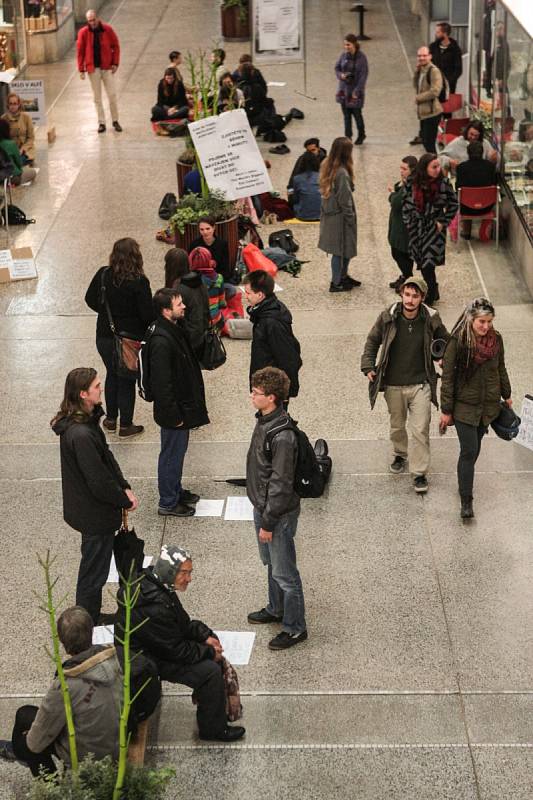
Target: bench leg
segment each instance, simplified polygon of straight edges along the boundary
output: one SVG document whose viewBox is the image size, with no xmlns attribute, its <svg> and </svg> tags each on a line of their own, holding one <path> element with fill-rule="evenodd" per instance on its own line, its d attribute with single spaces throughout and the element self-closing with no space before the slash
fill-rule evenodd
<svg viewBox="0 0 533 800">
<path fill-rule="evenodd" d="M 138 724 L 136 735 L 131 737 L 128 749 L 128 762 L 136 766 L 143 766 L 144 762 L 148 733 L 148 720 L 144 720 Z"/>
</svg>

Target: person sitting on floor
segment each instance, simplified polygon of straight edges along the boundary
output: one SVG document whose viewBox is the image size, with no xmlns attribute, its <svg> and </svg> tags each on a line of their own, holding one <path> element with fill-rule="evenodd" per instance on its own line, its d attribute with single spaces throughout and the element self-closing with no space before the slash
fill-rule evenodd
<svg viewBox="0 0 533 800">
<path fill-rule="evenodd" d="M 223 76 L 227 73 L 227 69 L 224 63 L 226 56 L 225 51 L 221 48 L 215 48 L 211 54 L 211 61 L 215 69 L 215 79 L 218 85 L 219 84 Z M 231 75 L 231 71 L 229 74 Z"/>
<path fill-rule="evenodd" d="M 16 143 L 20 151 L 23 162 L 30 166 L 34 166 L 35 156 L 35 137 L 33 121 L 30 114 L 22 110 L 22 103 L 20 97 L 14 93 L 10 93 L 7 97 L 7 111 L 1 117 L 9 122 L 11 137 Z"/>
<path fill-rule="evenodd" d="M 20 151 L 15 141 L 11 138 L 9 122 L 5 118 L 0 118 L 0 146 L 5 153 L 9 158 L 13 167 L 13 173 L 10 181 L 17 186 L 24 183 L 32 182 L 38 173 L 38 169 L 30 166 L 24 165 Z"/>
<path fill-rule="evenodd" d="M 201 181 L 201 177 L 200 172 L 196 167 L 187 173 L 184 178 L 184 194 L 190 194 L 201 195 L 202 190 Z"/>
<path fill-rule="evenodd" d="M 193 240 L 189 248 L 189 254 L 194 249 L 198 247 L 207 248 L 215 262 L 215 268 L 218 273 L 222 275 L 225 281 L 228 281 L 231 275 L 231 270 L 229 260 L 229 250 L 227 241 L 216 236 L 216 224 L 214 218 L 207 216 L 200 219 L 198 226 L 200 236 Z"/>
<path fill-rule="evenodd" d="M 182 299 L 185 306 L 184 324 L 192 346 L 198 359 L 201 360 L 205 342 L 205 335 L 210 325 L 210 313 L 208 292 L 199 273 L 194 271 L 190 271 L 188 255 L 184 250 L 177 248 L 172 248 L 165 254 L 165 288 L 175 289 L 179 286 Z"/>
<path fill-rule="evenodd" d="M 237 87 L 230 72 L 225 72 L 221 77 L 219 85 L 220 89 L 218 99 L 218 113 L 244 107 L 245 103 L 245 99 L 242 90 Z"/>
<path fill-rule="evenodd" d="M 496 164 L 483 157 L 483 145 L 478 140 L 469 144 L 467 150 L 469 160 L 459 164 L 457 168 L 456 183 L 456 191 L 463 187 L 484 187 L 497 185 Z M 486 207 L 473 209 L 461 204 L 460 213 L 471 216 L 482 216 L 492 209 L 493 205 Z M 472 220 L 462 220 L 461 236 L 466 239 L 470 238 L 471 234 Z"/>
<path fill-rule="evenodd" d="M 69 657 L 63 664 L 64 671 L 71 702 L 78 758 L 82 759 L 90 753 L 98 760 L 110 755 L 116 759 L 119 749 L 119 722 L 122 691 L 122 677 L 114 646 L 92 645 L 93 622 L 88 612 L 79 605 L 65 609 L 57 621 L 59 639 Z M 56 766 L 52 757 L 58 758 L 70 767 L 70 750 L 64 703 L 59 679 L 56 677 L 39 707 L 32 705 L 21 706 L 16 713 L 12 741 L 0 740 L 0 757 L 12 761 L 16 760 L 28 766 L 35 777 L 41 772 L 56 773 Z"/>
<path fill-rule="evenodd" d="M 189 254 L 189 265 L 191 270 L 200 274 L 202 281 L 206 288 L 208 296 L 210 317 L 212 326 L 220 330 L 223 328 L 225 321 L 222 311 L 226 306 L 223 276 L 216 271 L 216 263 L 208 249 L 205 247 L 195 247 Z"/>
<path fill-rule="evenodd" d="M 294 177 L 293 182 L 292 205 L 296 217 L 304 221 L 315 221 L 320 219 L 321 197 L 319 185 L 319 178 L 320 162 L 318 156 L 306 151 L 301 158 L 300 167 L 300 172 Z"/>
<path fill-rule="evenodd" d="M 156 665 L 161 680 L 186 685 L 194 690 L 194 698 L 197 705 L 197 721 L 201 739 L 229 742 L 239 739 L 246 733 L 242 726 L 228 726 L 227 721 L 225 686 L 222 667 L 223 649 L 217 636 L 206 624 L 198 620 L 192 620 L 182 605 L 177 593 L 186 591 L 192 579 L 193 564 L 191 554 L 185 549 L 171 545 L 163 545 L 161 552 L 153 567 L 142 570 L 138 598 L 132 611 L 131 628 L 131 648 L 133 654 L 140 653 Z M 118 625 L 124 618 L 124 608 L 119 602 Z M 122 590 L 118 591 L 121 600 Z"/>
<path fill-rule="evenodd" d="M 164 76 L 158 85 L 156 105 L 152 106 L 152 121 L 164 121 L 180 119 L 187 119 L 189 110 L 185 88 L 183 82 L 178 80 L 175 68 L 170 67 L 165 70 Z"/>
<path fill-rule="evenodd" d="M 287 192 L 290 206 L 292 203 L 292 197 L 294 177 L 302 172 L 301 164 L 306 153 L 311 153 L 317 156 L 321 165 L 328 152 L 322 147 L 320 147 L 319 139 L 315 137 L 311 137 L 304 142 L 304 153 L 301 154 L 296 161 L 290 176 L 287 186 Z"/>
</svg>

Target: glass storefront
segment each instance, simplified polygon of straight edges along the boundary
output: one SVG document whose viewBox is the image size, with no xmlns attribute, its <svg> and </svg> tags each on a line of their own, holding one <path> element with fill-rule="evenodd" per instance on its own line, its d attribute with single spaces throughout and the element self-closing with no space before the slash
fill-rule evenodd
<svg viewBox="0 0 533 800">
<path fill-rule="evenodd" d="M 22 0 L 0 0 L 0 72 L 14 68 L 18 70 L 25 66 L 26 58 Z"/>
<path fill-rule="evenodd" d="M 33 32 L 57 30 L 73 11 L 73 0 L 24 0 L 26 24 L 26 29 Z"/>
</svg>

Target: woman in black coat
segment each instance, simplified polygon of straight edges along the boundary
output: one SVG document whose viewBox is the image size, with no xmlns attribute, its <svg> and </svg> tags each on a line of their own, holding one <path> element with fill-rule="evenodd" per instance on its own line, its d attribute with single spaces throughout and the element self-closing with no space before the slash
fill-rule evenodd
<svg viewBox="0 0 533 800">
<path fill-rule="evenodd" d="M 163 78 L 158 85 L 156 106 L 155 104 L 152 109 L 152 121 L 162 121 L 176 119 L 183 119 L 187 118 L 189 110 L 185 87 L 183 83 L 178 77 L 175 68 L 166 68 Z"/>
<path fill-rule="evenodd" d="M 101 267 L 94 276 L 86 292 L 85 301 L 90 308 L 98 313 L 96 332 L 96 345 L 107 371 L 105 385 L 106 418 L 103 423 L 104 428 L 112 433 L 116 431 L 118 418 L 120 417 L 119 437 L 127 437 L 144 432 L 143 426 L 132 424 L 135 402 L 135 380 L 118 376 L 114 361 L 114 340 L 102 294 L 102 281 L 104 286 L 115 330 L 127 334 L 129 338 L 141 341 L 148 326 L 154 319 L 150 283 L 143 270 L 143 259 L 137 242 L 129 237 L 115 241 L 108 266 Z"/>
</svg>

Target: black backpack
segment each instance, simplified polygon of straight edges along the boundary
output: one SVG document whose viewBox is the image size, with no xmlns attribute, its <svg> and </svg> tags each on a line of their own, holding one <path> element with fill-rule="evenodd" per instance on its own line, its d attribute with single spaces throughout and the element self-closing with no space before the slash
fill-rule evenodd
<svg viewBox="0 0 533 800">
<path fill-rule="evenodd" d="M 277 231 L 270 234 L 268 242 L 270 247 L 278 247 L 284 250 L 288 254 L 295 254 L 299 249 L 299 244 L 296 242 L 290 229 L 282 229 L 284 230 Z"/>
<path fill-rule="evenodd" d="M 266 457 L 271 461 L 272 441 L 282 430 L 293 430 L 297 438 L 298 453 L 294 481 L 294 490 L 302 498 L 321 497 L 330 477 L 332 466 L 332 461 L 328 454 L 328 447 L 325 439 L 318 439 L 313 448 L 307 436 L 298 426 L 298 422 L 289 417 L 278 426 L 268 431 L 265 437 L 264 450 Z"/>
<path fill-rule="evenodd" d="M 155 321 L 147 328 L 142 341 L 138 356 L 138 367 L 137 384 L 139 396 L 147 402 L 153 402 L 154 398 L 152 393 L 151 378 L 150 355 L 150 342 L 156 326 Z M 164 330 L 160 329 L 157 332 L 172 341 L 171 335 Z"/>
<path fill-rule="evenodd" d="M 8 225 L 23 225 L 32 224 L 37 221 L 33 218 L 28 218 L 23 210 L 16 206 L 8 203 L 7 209 Z"/>
<path fill-rule="evenodd" d="M 168 220 L 175 214 L 177 207 L 177 199 L 175 193 L 166 193 L 161 201 L 158 213 L 160 218 L 164 220 Z"/>
</svg>

